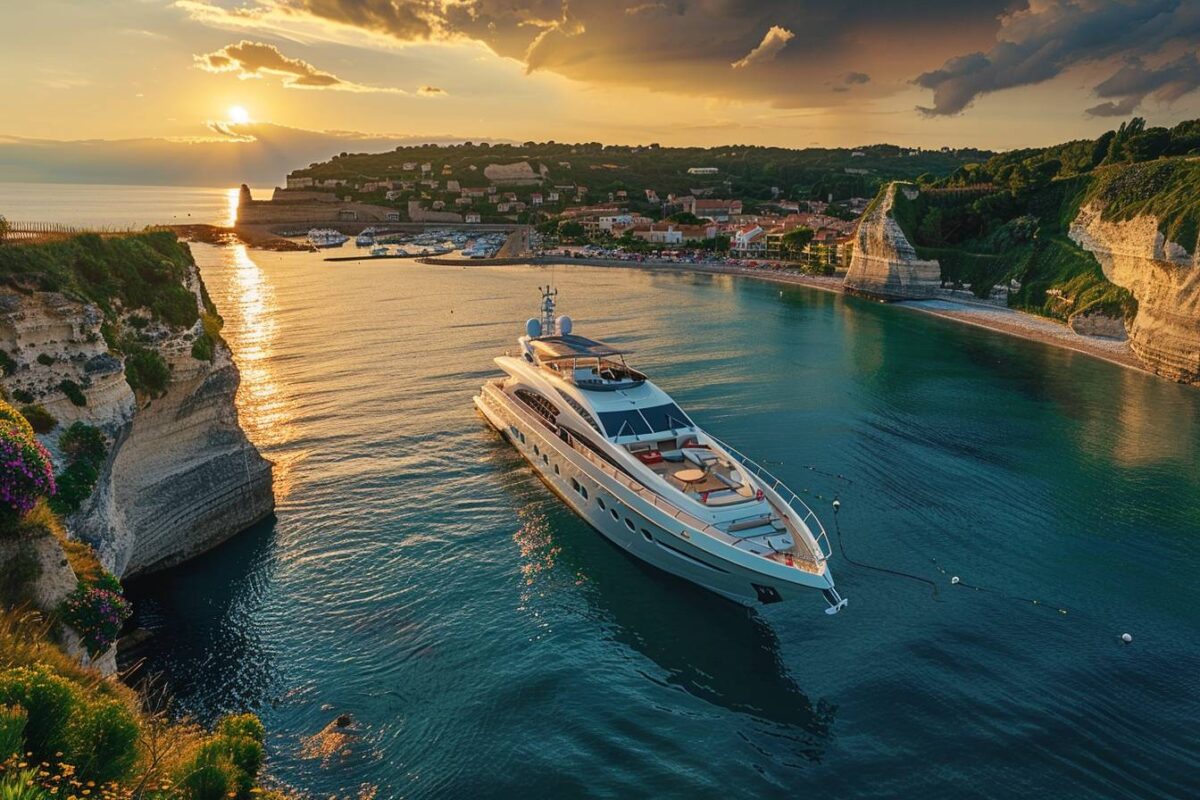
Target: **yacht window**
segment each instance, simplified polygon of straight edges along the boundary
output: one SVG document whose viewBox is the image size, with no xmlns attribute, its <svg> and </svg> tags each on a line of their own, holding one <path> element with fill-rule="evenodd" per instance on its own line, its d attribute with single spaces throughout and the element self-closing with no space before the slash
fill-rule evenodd
<svg viewBox="0 0 1200 800">
<path fill-rule="evenodd" d="M 598 499 L 598 504 L 601 509 L 604 510 L 607 508 L 603 498 L 601 497 L 599 498 Z"/>
<path fill-rule="evenodd" d="M 651 433 L 651 429 L 642 416 L 636 409 L 606 412 L 600 412 L 599 417 L 608 435 L 612 437 L 617 437 L 641 435 Z"/>
<path fill-rule="evenodd" d="M 631 531 L 635 531 L 635 526 L 633 522 L 627 518 L 624 521 L 627 528 Z"/>
<path fill-rule="evenodd" d="M 552 402 L 542 395 L 534 391 L 522 388 L 513 392 L 524 404 L 549 423 L 554 424 L 559 411 Z"/>
<path fill-rule="evenodd" d="M 619 516 L 617 511 L 615 508 L 610 510 L 611 515 L 614 520 L 618 520 Z"/>
<path fill-rule="evenodd" d="M 554 471 L 556 475 L 561 475 L 559 466 L 556 462 L 554 465 Z"/>
<path fill-rule="evenodd" d="M 641 409 L 641 413 L 654 432 L 664 432 L 693 426 L 690 420 L 673 402 L 664 405 Z"/>
<path fill-rule="evenodd" d="M 588 498 L 588 491 L 586 487 L 585 486 L 581 486 L 580 488 L 580 492 L 585 500 Z"/>
<path fill-rule="evenodd" d="M 580 493 L 581 487 L 576 479 L 572 478 L 571 482 L 572 488 L 576 491 Z"/>
<path fill-rule="evenodd" d="M 653 541 L 653 537 L 651 533 L 646 529 L 642 527 L 641 533 L 647 541 Z"/>
<path fill-rule="evenodd" d="M 575 400 L 568 394 L 561 389 L 557 389 L 562 398 L 594 429 L 598 432 L 602 431 L 587 409 Z"/>
</svg>

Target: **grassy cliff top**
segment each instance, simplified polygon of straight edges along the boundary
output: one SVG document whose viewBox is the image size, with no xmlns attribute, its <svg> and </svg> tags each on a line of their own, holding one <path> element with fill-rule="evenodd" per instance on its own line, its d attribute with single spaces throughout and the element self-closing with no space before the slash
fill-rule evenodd
<svg viewBox="0 0 1200 800">
<path fill-rule="evenodd" d="M 184 284 L 188 269 L 193 263 L 190 250 L 169 231 L 156 231 L 120 236 L 82 235 L 59 241 L 31 244 L 12 243 L 0 245 L 0 281 L 21 290 L 57 291 L 97 304 L 110 320 L 119 309 L 147 308 L 158 319 L 177 327 L 191 326 L 199 318 L 195 297 Z"/>
<path fill-rule="evenodd" d="M 1167 239 L 1181 246 L 1190 253 L 1196 253 L 1200 234 L 1200 157 L 1172 157 L 1149 162 L 1101 167 L 1093 172 L 1093 178 L 1083 197 L 1084 202 L 1095 201 L 1103 206 L 1102 216 L 1107 220 L 1127 220 L 1140 215 L 1151 215 L 1158 219 L 1159 229 Z"/>
<path fill-rule="evenodd" d="M 382 179 L 412 179 L 422 177 L 419 171 L 404 171 L 404 163 L 431 163 L 431 178 L 458 180 L 462 186 L 487 186 L 484 170 L 489 165 L 527 161 L 536 173 L 542 165 L 547 169 L 546 185 L 586 185 L 593 194 L 624 189 L 640 197 L 643 189 L 653 189 L 665 198 L 666 193 L 687 194 L 694 188 L 710 187 L 721 194 L 749 199 L 771 199 L 774 186 L 790 199 L 825 198 L 830 191 L 838 198 L 872 194 L 881 182 L 901 178 L 914 179 L 923 174 L 945 176 L 969 162 L 987 159 L 992 153 L 973 149 L 953 151 L 923 151 L 915 155 L 895 145 L 874 145 L 857 148 L 819 148 L 797 149 L 740 145 L 705 148 L 607 146 L 596 143 L 527 142 L 522 144 L 421 145 L 380 153 L 342 153 L 332 159 L 293 172 L 292 176 L 355 181 Z M 717 174 L 692 175 L 687 170 L 693 167 L 717 168 Z"/>
</svg>

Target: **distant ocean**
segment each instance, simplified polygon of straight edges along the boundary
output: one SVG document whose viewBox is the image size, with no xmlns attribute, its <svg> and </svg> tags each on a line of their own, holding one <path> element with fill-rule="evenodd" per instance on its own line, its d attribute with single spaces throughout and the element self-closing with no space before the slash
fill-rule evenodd
<svg viewBox="0 0 1200 800">
<path fill-rule="evenodd" d="M 191 187 L 91 184 L 0 183 L 0 213 L 10 221 L 59 223 L 81 227 L 97 227 L 140 228 L 148 225 L 202 223 L 230 226 L 235 220 L 239 187 Z M 272 189 L 252 189 L 255 197 L 269 197 Z"/>
</svg>

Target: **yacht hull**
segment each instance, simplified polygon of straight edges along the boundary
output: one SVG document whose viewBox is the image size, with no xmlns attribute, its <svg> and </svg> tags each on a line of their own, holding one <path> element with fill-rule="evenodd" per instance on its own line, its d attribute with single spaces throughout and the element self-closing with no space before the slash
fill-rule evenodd
<svg viewBox="0 0 1200 800">
<path fill-rule="evenodd" d="M 532 423 L 506 406 L 507 398 L 497 391 L 488 397 L 486 391 L 475 399 L 475 404 L 488 423 L 513 445 L 544 483 L 577 514 L 617 547 L 654 567 L 691 582 L 735 602 L 748 606 L 780 602 L 804 595 L 811 597 L 812 588 L 832 590 L 833 584 L 827 575 L 815 575 L 791 568 L 786 576 L 774 575 L 719 558 L 699 545 L 705 535 L 616 484 L 547 428 Z"/>
</svg>

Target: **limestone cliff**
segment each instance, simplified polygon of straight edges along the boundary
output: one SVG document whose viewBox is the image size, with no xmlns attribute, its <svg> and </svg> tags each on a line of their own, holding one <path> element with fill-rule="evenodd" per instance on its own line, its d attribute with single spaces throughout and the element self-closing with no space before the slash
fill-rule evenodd
<svg viewBox="0 0 1200 800">
<path fill-rule="evenodd" d="M 124 577 L 168 567 L 210 548 L 271 513 L 273 506 L 271 464 L 262 458 L 240 430 L 234 400 L 240 376 L 225 345 L 217 340 L 210 361 L 192 356 L 193 342 L 204 333 L 201 321 L 182 329 L 147 320 L 141 309 L 121 309 L 119 316 L 140 325 L 139 341 L 162 357 L 171 372 L 163 394 L 134 393 L 126 379 L 126 358 L 110 352 L 101 329 L 106 317 L 96 305 L 58 293 L 0 287 L 0 346 L 14 362 L 10 373 L 2 382 L 16 400 L 41 404 L 57 418 L 60 426 L 41 438 L 53 453 L 61 429 L 76 419 L 102 428 L 111 444 L 96 487 L 80 509 L 65 520 L 73 535 L 92 543 L 107 568 Z M 194 266 L 188 267 L 185 283 L 202 309 L 200 279 Z"/>
<path fill-rule="evenodd" d="M 1143 215 L 1122 221 L 1105 221 L 1102 217 L 1103 207 L 1095 202 L 1082 207 L 1070 227 L 1069 235 L 1078 245 L 1094 254 L 1109 281 L 1129 290 L 1137 301 L 1138 311 L 1127 326 L 1131 349 L 1155 372 L 1177 381 L 1200 382 L 1200 257 L 1167 239 L 1159 230 L 1159 221 L 1153 216 Z"/>
<path fill-rule="evenodd" d="M 849 289 L 888 299 L 916 299 L 933 297 L 939 294 L 941 283 L 941 269 L 938 261 L 921 259 L 892 215 L 897 191 L 916 191 L 915 187 L 892 183 L 862 219 L 856 231 L 854 251 L 844 284 Z"/>
</svg>

